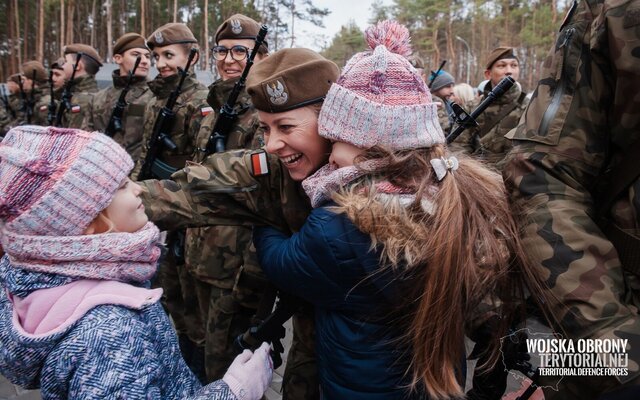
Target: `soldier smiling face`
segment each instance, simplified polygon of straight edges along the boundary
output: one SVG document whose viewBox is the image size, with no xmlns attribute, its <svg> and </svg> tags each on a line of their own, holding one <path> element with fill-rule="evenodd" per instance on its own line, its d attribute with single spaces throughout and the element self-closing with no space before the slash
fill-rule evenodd
<svg viewBox="0 0 640 400">
<path fill-rule="evenodd" d="M 189 54 L 189 51 L 187 47 L 181 44 L 172 44 L 161 47 L 156 47 L 153 51 L 153 56 L 156 62 L 157 69 L 162 77 L 165 78 L 177 74 L 179 68 L 177 67 L 184 68 L 187 62 Z M 192 65 L 196 64 L 199 56 L 195 56 Z"/>
<path fill-rule="evenodd" d="M 250 53 L 254 46 L 255 41 L 250 39 L 221 39 L 213 49 L 213 56 L 216 62 L 216 68 L 222 80 L 226 80 L 240 77 L 246 65 Z M 265 54 L 259 52 L 255 57 L 254 62 L 258 61 L 265 57 Z"/>
<path fill-rule="evenodd" d="M 276 113 L 259 112 L 260 125 L 264 132 L 267 152 L 276 155 L 287 169 L 293 180 L 300 181 L 309 176 L 328 161 L 328 156 L 331 151 L 331 143 L 318 135 L 318 106 L 307 106 L 284 112 Z"/>
</svg>

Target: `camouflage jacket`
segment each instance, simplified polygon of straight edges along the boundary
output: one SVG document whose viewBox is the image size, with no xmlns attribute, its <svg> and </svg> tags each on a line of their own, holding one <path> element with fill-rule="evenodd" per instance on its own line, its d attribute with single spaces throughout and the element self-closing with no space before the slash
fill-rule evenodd
<svg viewBox="0 0 640 400">
<path fill-rule="evenodd" d="M 35 120 L 37 125 L 46 126 L 50 125 L 48 121 L 49 113 L 49 106 L 51 102 L 51 97 L 49 93 L 49 88 L 47 91 L 40 99 L 36 104 L 34 111 Z M 56 109 L 59 102 L 61 94 L 61 90 L 54 90 L 54 104 Z M 53 120 L 51 124 L 55 121 L 55 109 L 53 112 Z"/>
<path fill-rule="evenodd" d="M 25 93 L 26 101 L 22 97 L 21 95 L 17 95 L 16 114 L 16 119 L 14 122 L 14 126 L 30 124 L 37 124 L 36 119 L 37 119 L 36 114 L 37 112 L 35 107 L 42 97 L 42 91 L 36 87 L 33 91 L 33 94 L 29 93 Z M 29 122 L 27 112 L 27 107 L 31 107 L 31 115 Z"/>
<path fill-rule="evenodd" d="M 610 209 L 599 209 L 599 199 L 610 181 L 606 173 L 620 162 L 626 149 L 640 139 L 640 59 L 640 0 L 588 0 L 574 2 L 559 32 L 556 42 L 544 64 L 542 77 L 519 126 L 506 137 L 514 138 L 514 148 L 507 157 L 503 173 L 517 210 L 522 210 L 519 220 L 524 221 L 525 247 L 544 273 L 551 290 L 562 302 L 554 311 L 568 335 L 573 338 L 624 338 L 629 340 L 629 375 L 616 378 L 624 383 L 639 376 L 640 350 L 640 282 L 637 275 L 638 265 L 622 265 L 614 245 L 605 235 L 598 220 L 598 215 L 604 215 L 621 227 L 637 235 L 640 227 L 640 180 L 636 180 Z M 585 397 L 590 398 L 604 388 L 589 388 L 587 381 L 584 391 L 595 390 Z"/>
<path fill-rule="evenodd" d="M 17 117 L 19 112 L 20 104 L 20 100 L 19 95 L 9 94 L 7 99 L 9 104 L 10 109 L 15 113 L 16 117 L 14 118 L 9 111 L 8 113 L 3 102 L 2 107 L 0 111 L 0 135 L 4 136 L 10 129 L 16 125 Z"/>
<path fill-rule="evenodd" d="M 174 168 L 179 169 L 185 166 L 185 162 L 192 159 L 196 146 L 196 136 L 203 118 L 211 110 L 206 101 L 208 92 L 206 87 L 198 82 L 194 73 L 189 73 L 185 80 L 173 111 L 175 115 L 172 130 L 169 135 L 178 148 L 172 151 L 164 148 L 161 153 L 159 159 Z M 152 135 L 155 122 L 159 112 L 166 103 L 172 91 L 177 87 L 179 80 L 179 75 L 175 74 L 167 78 L 158 77 L 147 83 L 154 96 L 148 103 L 145 110 L 144 117 L 142 145 L 140 157 L 131 175 L 136 180 L 147 155 L 147 144 Z"/>
<path fill-rule="evenodd" d="M 72 106 L 71 110 L 65 110 L 63 116 L 61 125 L 62 127 L 83 129 L 89 131 L 93 130 L 93 118 L 92 103 L 93 97 L 98 90 L 97 83 L 94 75 L 87 75 L 74 79 L 72 87 L 72 97 L 71 102 Z M 61 103 L 57 105 L 60 107 Z"/>
<path fill-rule="evenodd" d="M 433 96 L 433 102 L 437 104 L 437 112 L 438 120 L 443 131 L 445 136 L 449 134 L 452 127 L 451 121 L 449 116 L 447 110 L 446 106 L 443 100 L 436 96 Z"/>
<path fill-rule="evenodd" d="M 225 152 L 211 155 L 201 163 L 190 163 L 183 169 L 175 173 L 170 180 L 150 180 L 141 182 L 143 190 L 142 198 L 148 215 L 160 228 L 180 228 L 213 225 L 237 225 L 250 226 L 256 224 L 273 226 L 285 232 L 294 232 L 299 230 L 311 210 L 310 202 L 299 183 L 292 180 L 288 172 L 277 157 L 266 154 L 263 150 L 232 150 Z M 265 154 L 269 171 L 266 175 L 254 176 L 252 158 L 258 154 Z"/>
<path fill-rule="evenodd" d="M 185 265 L 197 278 L 224 289 L 230 289 L 234 286 L 238 272 L 242 266 L 246 270 L 249 264 L 256 264 L 255 253 L 250 250 L 252 242 L 252 232 L 250 228 L 238 226 L 212 226 L 207 227 L 187 229 L 185 243 Z M 262 135 L 258 135 L 259 124 L 257 113 L 250 102 L 250 98 L 244 90 L 239 96 L 236 105 L 239 115 L 231 131 L 227 133 L 226 149 L 244 149 L 259 148 L 262 143 Z M 197 137 L 197 149 L 193 159 L 197 163 L 203 160 L 206 147 L 221 109 L 238 79 L 224 81 L 220 80 L 213 83 L 209 88 L 208 102 L 214 111 L 203 118 Z M 257 274 L 262 271 L 250 271 L 249 273 Z"/>
<path fill-rule="evenodd" d="M 142 77 L 134 77 L 125 99 L 128 104 L 125 109 L 122 118 L 122 131 L 115 134 L 112 138 L 125 148 L 135 162 L 140 157 L 142 138 L 143 133 L 141 128 L 144 123 L 144 116 L 146 104 L 150 101 L 153 95 L 146 82 L 146 78 Z M 113 86 L 101 90 L 95 94 L 92 105 L 93 113 L 93 129 L 104 132 L 108 126 L 110 117 L 122 91 L 126 86 L 128 80 L 127 76 L 120 76 L 120 69 L 115 69 L 112 74 Z"/>
<path fill-rule="evenodd" d="M 462 133 L 454 142 L 456 146 L 471 154 L 477 155 L 493 165 L 499 164 L 511 147 L 510 141 L 503 136 L 516 127 L 528 103 L 526 96 L 517 82 L 509 91 L 497 99 L 476 118 L 479 127 L 475 130 L 469 129 Z M 481 102 L 492 89 L 491 82 L 487 82 Z M 503 118 L 499 117 L 510 110 Z"/>
</svg>

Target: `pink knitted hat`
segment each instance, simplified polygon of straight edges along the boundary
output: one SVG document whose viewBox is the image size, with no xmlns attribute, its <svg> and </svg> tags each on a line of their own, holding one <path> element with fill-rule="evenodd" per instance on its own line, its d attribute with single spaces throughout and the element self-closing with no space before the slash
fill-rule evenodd
<svg viewBox="0 0 640 400">
<path fill-rule="evenodd" d="M 425 83 L 419 74 L 406 58 L 411 54 L 409 34 L 407 28 L 394 21 L 383 21 L 370 28 L 364 33 L 371 50 L 358 53 L 349 60 L 339 80 L 331 86 L 320 113 L 318 122 L 319 134 L 327 139 L 346 142 L 362 148 L 369 148 L 375 145 L 380 145 L 393 150 L 428 147 L 438 143 L 445 143 L 445 139 L 437 117 L 437 108 Z"/>
<path fill-rule="evenodd" d="M 2 225 L 2 237 L 7 232 L 23 235 L 42 236 L 68 236 L 81 235 L 93 219 L 110 204 L 123 179 L 127 177 L 133 166 L 131 158 L 121 146 L 102 133 L 60 128 L 32 126 L 22 126 L 10 130 L 0 145 L 0 220 Z"/>
</svg>

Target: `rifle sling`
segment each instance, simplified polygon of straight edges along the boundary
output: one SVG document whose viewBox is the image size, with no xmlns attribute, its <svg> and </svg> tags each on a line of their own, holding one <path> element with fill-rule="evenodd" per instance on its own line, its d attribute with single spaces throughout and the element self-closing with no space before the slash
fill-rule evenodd
<svg viewBox="0 0 640 400">
<path fill-rule="evenodd" d="M 600 214 L 600 226 L 606 236 L 615 246 L 624 269 L 639 276 L 640 276 L 640 229 L 625 229 L 620 227 L 607 216 L 616 200 L 622 196 L 635 181 L 640 178 L 640 164 L 637 160 L 640 155 L 640 138 L 623 152 L 622 161 L 606 175 L 609 183 L 603 190 L 599 208 Z"/>
<path fill-rule="evenodd" d="M 516 108 L 523 103 L 526 97 L 526 93 L 522 92 L 516 102 L 513 103 L 504 108 L 501 113 L 500 113 L 495 117 L 487 123 L 483 125 L 478 134 L 480 138 L 484 136 L 489 132 L 503 119 Z"/>
</svg>

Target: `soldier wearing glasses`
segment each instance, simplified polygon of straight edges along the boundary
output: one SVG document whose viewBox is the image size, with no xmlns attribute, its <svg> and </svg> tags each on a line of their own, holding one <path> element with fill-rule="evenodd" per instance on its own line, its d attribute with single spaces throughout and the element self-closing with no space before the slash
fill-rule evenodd
<svg viewBox="0 0 640 400">
<path fill-rule="evenodd" d="M 187 295 L 192 297 L 187 303 L 197 303 L 202 320 L 200 326 L 192 328 L 204 333 L 203 341 L 206 373 L 208 381 L 220 379 L 235 357 L 233 342 L 236 336 L 246 331 L 252 324 L 252 317 L 256 312 L 266 281 L 258 264 L 251 238 L 251 228 L 238 226 L 212 226 L 188 229 L 185 241 L 185 263 L 189 281 L 186 286 L 193 288 Z M 207 100 L 213 111 L 204 118 L 195 136 L 198 149 L 194 156 L 194 161 L 199 162 L 204 158 L 204 149 L 211 134 L 220 110 L 245 68 L 248 56 L 254 45 L 260 26 L 257 21 L 237 13 L 224 22 L 216 31 L 212 52 L 220 78 L 210 86 Z M 226 138 L 225 149 L 249 149 L 263 146 L 262 136 L 258 132 L 259 125 L 256 112 L 247 93 L 243 90 L 236 104 L 240 116 Z M 257 63 L 269 54 L 266 41 L 253 60 Z"/>
</svg>

